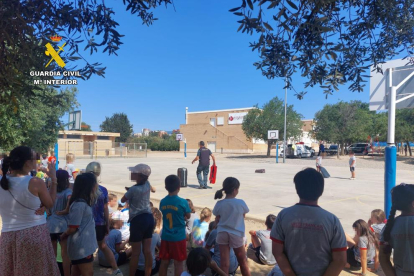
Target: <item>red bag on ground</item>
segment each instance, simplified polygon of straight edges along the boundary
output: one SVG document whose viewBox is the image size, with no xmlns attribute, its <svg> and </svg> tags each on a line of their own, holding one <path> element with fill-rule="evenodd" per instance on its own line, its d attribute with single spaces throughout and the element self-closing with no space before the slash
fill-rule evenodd
<svg viewBox="0 0 414 276">
<path fill-rule="evenodd" d="M 212 165 L 210 169 L 210 175 L 209 180 L 211 184 L 215 184 L 216 181 L 217 167 L 216 165 Z"/>
</svg>

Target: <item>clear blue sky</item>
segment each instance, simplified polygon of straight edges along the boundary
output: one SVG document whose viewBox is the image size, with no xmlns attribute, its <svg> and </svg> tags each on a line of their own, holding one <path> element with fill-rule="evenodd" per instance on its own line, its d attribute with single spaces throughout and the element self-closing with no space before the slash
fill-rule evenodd
<svg viewBox="0 0 414 276">
<path fill-rule="evenodd" d="M 239 0 L 186 1 L 182 0 L 175 1 L 176 12 L 172 6 L 158 8 L 154 12 L 159 20 L 149 27 L 142 25 L 140 19 L 126 12 L 122 0 L 105 2 L 114 8 L 119 26 L 118 31 L 125 36 L 117 57 L 99 53 L 91 56 L 84 55 L 91 62 L 102 62 L 107 68 L 105 78 L 94 76 L 90 80 L 80 82 L 78 100 L 81 106 L 83 121 L 91 125 L 94 131 L 100 131 L 99 126 L 106 117 L 118 112 L 126 113 L 134 127 L 134 132 L 140 132 L 143 127 L 155 130 L 167 130 L 178 129 L 181 124 L 185 123 L 185 106 L 189 107 L 189 111 L 198 111 L 250 107 L 256 104 L 262 105 L 275 96 L 284 98 L 283 79 L 267 80 L 252 64 L 259 59 L 258 54 L 249 48 L 249 42 L 255 40 L 252 36 L 236 32 L 238 27 L 237 17 L 227 11 L 241 4 Z M 326 100 L 320 88 L 306 89 L 308 93 L 303 100 L 297 100 L 293 95 L 294 91 L 288 91 L 288 102 L 307 119 L 313 118 L 315 113 L 328 103 L 335 103 L 340 100 L 346 101 L 355 100 L 369 101 L 369 87 L 362 93 L 353 93 L 347 90 L 347 85 Z M 303 91 L 305 79 L 295 78 L 294 85 L 296 91 Z"/>
</svg>

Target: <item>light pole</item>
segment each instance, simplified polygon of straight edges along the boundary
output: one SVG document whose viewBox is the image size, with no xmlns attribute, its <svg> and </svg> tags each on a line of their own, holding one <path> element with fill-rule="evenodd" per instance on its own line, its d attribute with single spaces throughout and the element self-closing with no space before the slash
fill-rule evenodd
<svg viewBox="0 0 414 276">
<path fill-rule="evenodd" d="M 284 120 L 284 139 L 283 156 L 283 163 L 287 162 L 286 161 L 286 152 L 287 148 L 286 141 L 286 123 L 287 105 L 287 80 L 285 76 L 285 99 Z"/>
</svg>

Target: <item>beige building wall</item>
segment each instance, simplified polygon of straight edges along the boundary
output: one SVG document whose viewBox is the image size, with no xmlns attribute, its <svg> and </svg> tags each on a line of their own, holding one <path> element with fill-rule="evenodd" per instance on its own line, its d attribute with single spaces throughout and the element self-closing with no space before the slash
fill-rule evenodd
<svg viewBox="0 0 414 276">
<path fill-rule="evenodd" d="M 249 112 L 248 111 L 253 108 L 243 108 L 239 109 L 198 112 L 189 112 L 187 115 L 187 124 L 180 125 L 180 130 L 187 142 L 187 152 L 195 152 L 199 148 L 198 143 L 203 140 L 210 149 L 214 148 L 210 145 L 215 142 L 215 152 L 232 153 L 249 153 L 263 151 L 263 152 L 267 150 L 267 144 L 256 144 L 251 141 L 248 141 L 242 129 L 242 124 L 229 124 L 229 114 Z M 184 142 L 180 142 L 180 151 L 184 151 Z M 211 123 L 212 118 L 215 123 L 215 127 Z"/>
<path fill-rule="evenodd" d="M 118 147 L 118 153 L 117 150 L 115 140 L 116 137 L 120 137 L 120 133 L 99 132 L 81 131 L 59 131 L 59 137 L 58 141 L 59 151 L 59 157 L 64 159 L 67 153 L 71 153 L 75 154 L 75 157 L 82 157 L 101 156 L 108 156 L 115 155 L 117 152 L 119 155 L 119 144 Z"/>
</svg>

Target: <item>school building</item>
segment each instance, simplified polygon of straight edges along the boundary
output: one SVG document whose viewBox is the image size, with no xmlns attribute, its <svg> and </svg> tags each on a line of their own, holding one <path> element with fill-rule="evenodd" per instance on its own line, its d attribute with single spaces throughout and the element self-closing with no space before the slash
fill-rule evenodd
<svg viewBox="0 0 414 276">
<path fill-rule="evenodd" d="M 253 107 L 243 108 L 222 110 L 218 110 L 195 112 L 189 112 L 186 108 L 186 123 L 180 126 L 180 131 L 187 143 L 187 152 L 196 152 L 199 148 L 198 143 L 203 140 L 212 152 L 227 153 L 242 153 L 265 152 L 267 149 L 267 144 L 262 140 L 256 140 L 248 141 L 242 129 L 243 118 Z M 184 151 L 184 142 L 180 141 L 180 151 Z"/>
<path fill-rule="evenodd" d="M 59 153 L 58 152 L 60 159 L 65 157 L 67 153 L 71 153 L 75 154 L 76 158 L 80 157 L 107 156 L 119 156 L 121 152 L 119 151 L 125 151 L 125 148 L 120 148 L 120 143 L 116 143 L 115 140 L 116 137 L 120 137 L 120 133 L 101 132 L 85 131 L 79 131 L 66 130 L 62 131 L 59 131 L 58 141 Z"/>
<path fill-rule="evenodd" d="M 186 141 L 188 152 L 196 152 L 199 148 L 198 143 L 203 140 L 212 152 L 223 153 L 262 153 L 267 151 L 267 144 L 264 140 L 256 139 L 248 140 L 242 129 L 242 124 L 244 116 L 254 107 L 245 108 L 192 112 L 188 112 L 188 108 L 186 108 L 186 123 L 180 126 L 180 132 Z M 303 120 L 302 134 L 298 142 L 303 142 L 307 145 L 313 147 L 318 143 L 311 137 L 311 131 L 313 127 L 313 120 Z M 184 141 L 180 141 L 180 151 L 184 151 Z M 283 133 L 279 133 L 279 138 L 283 140 Z M 293 141 L 295 139 L 288 139 L 288 143 Z"/>
</svg>

